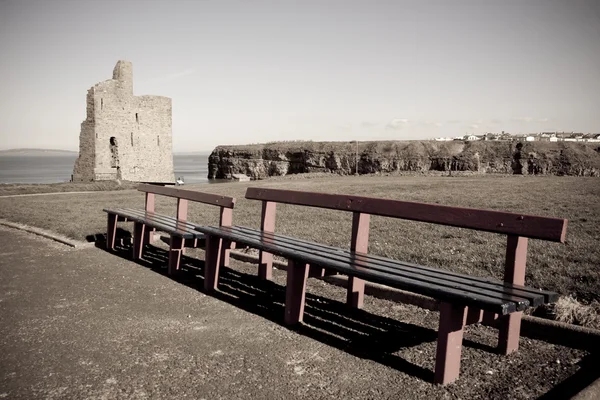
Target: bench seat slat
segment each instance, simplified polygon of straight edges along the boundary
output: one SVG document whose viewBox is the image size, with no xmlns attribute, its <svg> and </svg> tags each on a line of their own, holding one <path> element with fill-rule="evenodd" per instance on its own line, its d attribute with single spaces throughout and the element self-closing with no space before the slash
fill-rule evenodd
<svg viewBox="0 0 600 400">
<path fill-rule="evenodd" d="M 394 275 L 400 278 L 408 278 L 417 280 L 434 285 L 464 290 L 478 294 L 494 297 L 513 302 L 517 305 L 517 310 L 523 310 L 529 305 L 534 303 L 538 305 L 544 304 L 544 299 L 542 295 L 534 295 L 527 293 L 519 293 L 518 291 L 489 283 L 485 284 L 476 284 L 470 281 L 461 280 L 456 277 L 447 277 L 442 270 L 422 271 L 417 271 L 413 268 L 407 268 L 399 263 L 395 265 L 391 259 L 386 265 L 374 264 L 365 260 L 362 253 L 347 253 L 337 252 L 333 253 L 316 249 L 299 247 L 294 244 L 283 242 L 271 234 L 263 235 L 257 230 L 258 235 L 248 235 L 248 237 L 255 238 L 263 242 L 267 241 L 273 245 L 296 251 L 307 251 L 315 255 L 331 260 L 339 261 L 357 268 L 361 268 Z M 234 228 L 231 231 L 240 232 Z"/>
<path fill-rule="evenodd" d="M 214 235 L 225 239 L 256 248 L 278 255 L 315 265 L 324 266 L 343 273 L 370 281 L 402 289 L 410 290 L 417 293 L 430 296 L 445 301 L 459 302 L 466 305 L 471 306 L 502 315 L 508 314 L 517 310 L 517 303 L 499 298 L 500 296 L 487 296 L 482 294 L 445 286 L 434 285 L 420 280 L 397 276 L 389 273 L 352 266 L 352 262 L 344 262 L 310 253 L 304 250 L 295 250 L 277 245 L 233 231 L 227 227 L 217 227 L 197 226 L 196 229 L 208 235 Z"/>
<path fill-rule="evenodd" d="M 149 213 L 144 210 L 124 208 L 122 209 L 116 209 L 123 212 L 131 213 L 133 215 L 144 218 L 148 217 L 150 219 L 159 221 L 170 224 L 176 224 L 183 229 L 184 228 L 189 229 L 193 231 L 196 225 L 188 221 L 183 221 L 178 219 L 174 217 L 161 214 L 153 213 Z"/>
<path fill-rule="evenodd" d="M 516 296 L 527 298 L 530 300 L 532 306 L 536 307 L 544 303 L 548 303 L 555 302 L 558 298 L 558 294 L 554 292 L 539 290 L 492 279 L 472 276 L 406 262 L 369 254 L 353 253 L 349 250 L 333 247 L 299 239 L 240 226 L 233 226 L 232 230 L 243 232 L 252 235 L 263 235 L 266 237 L 275 237 L 283 242 L 307 247 L 311 249 L 316 248 L 329 252 L 334 251 L 356 256 L 361 261 L 394 268 L 401 268 L 408 271 L 418 271 L 427 275 L 434 275 L 466 284 L 471 284 L 479 287 L 488 288 L 499 291 L 506 291 Z"/>
<path fill-rule="evenodd" d="M 385 258 L 373 259 L 366 254 L 360 253 L 354 253 L 348 250 L 336 249 L 340 251 L 332 252 L 328 249 L 321 249 L 321 246 L 311 246 L 311 242 L 303 241 L 299 243 L 294 243 L 288 238 L 282 238 L 281 236 L 244 227 L 234 226 L 231 231 L 247 234 L 260 239 L 266 238 L 273 240 L 275 244 L 286 247 L 295 248 L 301 247 L 309 251 L 316 252 L 320 255 L 341 261 L 347 261 L 351 258 L 355 265 L 381 271 L 401 274 L 405 273 L 422 275 L 422 280 L 427 280 L 428 278 L 441 279 L 448 282 L 449 287 L 453 282 L 462 285 L 469 285 L 476 288 L 503 294 L 527 300 L 531 306 L 537 307 L 547 301 L 543 293 L 533 290 L 523 290 L 522 287 L 488 279 L 476 280 L 468 275 L 457 274 L 434 268 L 411 264 Z M 521 303 L 521 300 L 514 300 Z"/>
<path fill-rule="evenodd" d="M 105 209 L 104 211 L 128 218 L 134 221 L 149 224 L 153 223 L 165 225 L 171 227 L 171 229 L 179 232 L 184 231 L 191 233 L 194 225 L 183 221 L 179 221 L 175 219 L 171 220 L 166 216 L 142 210 L 126 209 Z"/>
<path fill-rule="evenodd" d="M 174 219 L 170 221 L 166 219 L 167 217 L 162 215 L 141 210 L 123 209 L 104 209 L 105 212 L 128 218 L 136 222 L 142 223 L 151 227 L 162 230 L 170 234 L 178 236 L 184 239 L 197 239 L 202 238 L 205 236 L 194 229 L 194 225 L 187 222 Z"/>
</svg>

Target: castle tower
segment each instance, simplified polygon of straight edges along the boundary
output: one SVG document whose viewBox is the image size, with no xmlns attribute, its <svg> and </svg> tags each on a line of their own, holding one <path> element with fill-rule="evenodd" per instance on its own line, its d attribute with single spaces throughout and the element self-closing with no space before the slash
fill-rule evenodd
<svg viewBox="0 0 600 400">
<path fill-rule="evenodd" d="M 133 95 L 133 70 L 132 63 L 127 61 L 119 60 L 113 70 L 113 80 L 117 81 L 122 90 L 126 91 L 132 95 Z"/>
<path fill-rule="evenodd" d="M 99 83 L 89 89 L 87 95 L 87 117 L 81 124 L 79 156 L 75 163 L 72 181 L 83 182 L 118 179 L 130 181 L 160 183 L 174 183 L 172 148 L 172 107 L 170 98 L 159 96 L 133 96 L 133 70 L 131 62 L 121 60 L 117 62 L 113 72 L 113 78 Z"/>
</svg>

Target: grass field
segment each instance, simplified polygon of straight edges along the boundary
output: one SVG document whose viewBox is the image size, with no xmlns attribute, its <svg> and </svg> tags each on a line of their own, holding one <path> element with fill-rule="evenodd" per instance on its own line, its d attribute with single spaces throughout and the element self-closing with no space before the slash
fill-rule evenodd
<svg viewBox="0 0 600 400">
<path fill-rule="evenodd" d="M 238 199 L 234 213 L 234 224 L 259 227 L 260 203 L 242 198 L 248 186 L 258 186 L 333 193 L 341 193 L 507 211 L 569 219 L 566 244 L 530 240 L 526 283 L 535 287 L 559 291 L 562 295 L 571 295 L 583 303 L 600 301 L 600 183 L 597 178 L 556 177 L 490 176 L 437 177 L 433 176 L 359 177 L 351 176 L 307 179 L 282 179 L 252 182 L 186 186 L 186 188 L 233 196 Z M 370 252 L 390 257 L 482 276 L 502 277 L 505 246 L 505 236 L 380 217 L 373 217 L 371 223 Z M 46 229 L 80 240 L 106 231 L 106 216 L 101 208 L 120 206 L 144 206 L 143 194 L 130 190 L 108 192 L 0 198 L 0 218 Z M 348 247 L 350 243 L 351 214 L 343 212 L 284 205 L 278 205 L 276 231 L 280 233 L 323 242 L 331 245 Z M 191 204 L 188 218 L 195 223 L 216 224 L 218 212 L 214 207 Z M 158 198 L 157 212 L 175 214 L 175 199 Z M 131 225 L 125 224 L 124 228 L 131 230 Z"/>
<path fill-rule="evenodd" d="M 100 181 L 99 182 L 81 183 L 73 183 L 69 182 L 48 184 L 0 184 L 0 196 L 10 195 L 25 194 L 50 193 L 84 191 L 90 191 L 125 190 L 134 188 L 138 185 L 132 182 Z"/>
</svg>

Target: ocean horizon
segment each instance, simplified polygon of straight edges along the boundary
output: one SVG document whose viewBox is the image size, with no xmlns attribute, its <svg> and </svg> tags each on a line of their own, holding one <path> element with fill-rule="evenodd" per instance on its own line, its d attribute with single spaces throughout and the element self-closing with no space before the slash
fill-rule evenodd
<svg viewBox="0 0 600 400">
<path fill-rule="evenodd" d="M 41 154 L 37 155 L 30 155 L 0 154 L 0 184 L 44 184 L 70 182 L 75 161 L 79 153 L 64 152 L 50 155 Z M 173 158 L 175 178 L 182 176 L 186 184 L 208 183 L 208 153 L 195 154 L 191 153 L 174 153 Z"/>
</svg>

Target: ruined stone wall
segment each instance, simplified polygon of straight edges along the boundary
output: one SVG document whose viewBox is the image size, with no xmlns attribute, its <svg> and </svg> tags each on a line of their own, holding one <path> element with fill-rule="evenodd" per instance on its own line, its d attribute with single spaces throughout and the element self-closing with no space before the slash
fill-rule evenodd
<svg viewBox="0 0 600 400">
<path fill-rule="evenodd" d="M 74 166 L 73 181 L 86 181 L 120 179 L 129 181 L 167 183 L 174 183 L 172 148 L 172 107 L 170 98 L 159 96 L 133 96 L 133 81 L 132 64 L 125 61 L 119 61 L 113 70 L 113 78 L 97 84 L 90 89 L 87 96 L 87 118 L 81 125 L 80 142 L 80 154 Z"/>
</svg>

